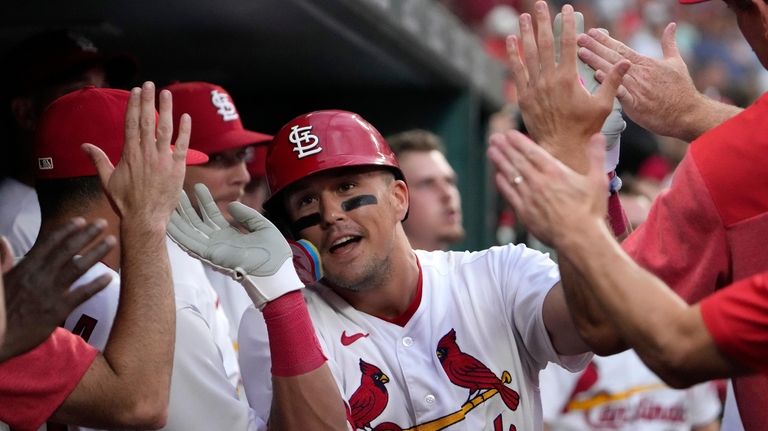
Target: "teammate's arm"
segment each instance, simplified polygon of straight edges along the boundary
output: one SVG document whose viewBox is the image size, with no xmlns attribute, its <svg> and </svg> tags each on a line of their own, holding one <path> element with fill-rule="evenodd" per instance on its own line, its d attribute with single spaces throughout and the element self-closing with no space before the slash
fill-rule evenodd
<svg viewBox="0 0 768 431">
<path fill-rule="evenodd" d="M 596 29 L 579 36 L 578 43 L 584 48 L 579 51 L 579 57 L 596 71 L 596 78 L 602 82 L 611 68 L 619 61 L 628 60 L 633 64 L 624 78 L 618 93 L 618 97 L 626 114 L 639 125 L 657 134 L 674 137 L 690 143 L 705 132 L 741 112 L 741 108 L 716 101 L 698 92 L 677 47 L 675 39 L 676 23 L 671 23 L 665 28 L 661 42 L 664 58 L 657 59 L 641 55 L 619 41 Z"/>
<path fill-rule="evenodd" d="M 592 138 L 589 149 L 590 169 L 588 175 L 581 175 L 566 167 L 524 136 L 517 135 L 506 148 L 512 155 L 514 166 L 525 178 L 525 182 L 503 188 L 512 205 L 534 235 L 555 247 L 559 255 L 572 263 L 572 267 L 565 266 L 566 272 L 571 270 L 588 282 L 570 287 L 596 302 L 624 340 L 633 347 L 648 366 L 670 385 L 677 387 L 744 371 L 719 351 L 704 323 L 698 306 L 690 307 L 656 277 L 641 268 L 625 254 L 608 229 L 603 218 L 605 211 L 604 187 L 606 180 L 603 170 L 604 140 L 599 134 Z M 577 314 L 579 304 L 570 303 L 571 309 Z"/>
<path fill-rule="evenodd" d="M 166 225 L 180 193 L 185 171 L 185 161 L 190 131 L 190 118 L 182 115 L 178 138 L 172 151 L 170 144 L 172 134 L 171 97 L 169 92 L 160 92 L 159 121 L 155 138 L 154 84 L 146 82 L 142 89 L 132 89 L 126 116 L 126 136 L 123 156 L 115 169 L 101 150 L 91 145 L 85 147 L 96 165 L 107 195 L 121 218 L 121 289 L 118 310 L 107 346 L 72 393 L 52 417 L 54 422 L 78 424 L 95 427 L 127 427 L 158 428 L 164 426 L 166 420 L 174 346 L 175 311 L 171 274 L 165 241 Z"/>
</svg>

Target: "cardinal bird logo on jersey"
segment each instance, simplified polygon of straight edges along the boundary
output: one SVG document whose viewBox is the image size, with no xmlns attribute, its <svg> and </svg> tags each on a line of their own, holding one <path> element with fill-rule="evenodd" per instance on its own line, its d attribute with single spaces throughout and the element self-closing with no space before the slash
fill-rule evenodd
<svg viewBox="0 0 768 431">
<path fill-rule="evenodd" d="M 389 377 L 380 370 L 379 368 L 360 359 L 361 381 L 360 387 L 354 392 L 349 400 L 352 420 L 356 429 L 372 429 L 370 422 L 377 418 L 383 411 L 388 404 L 389 396 L 385 384 L 389 381 Z"/>
<path fill-rule="evenodd" d="M 488 390 L 495 389 L 500 395 L 506 406 L 513 411 L 517 409 L 519 402 L 519 393 L 505 386 L 501 379 L 494 374 L 491 370 L 476 358 L 466 353 L 462 352 L 456 341 L 456 331 L 452 329 L 441 338 L 437 345 L 436 354 L 451 383 L 469 390 L 468 402 L 474 393 L 478 393 L 482 390 Z"/>
</svg>

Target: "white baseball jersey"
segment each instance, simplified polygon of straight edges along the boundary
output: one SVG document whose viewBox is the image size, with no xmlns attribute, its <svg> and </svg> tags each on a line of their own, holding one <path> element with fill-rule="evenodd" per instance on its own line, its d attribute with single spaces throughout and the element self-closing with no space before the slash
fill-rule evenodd
<svg viewBox="0 0 768 431">
<path fill-rule="evenodd" d="M 540 383 L 544 420 L 552 431 L 616 430 L 669 431 L 688 431 L 693 426 L 702 426 L 717 420 L 722 407 L 715 386 L 710 383 L 704 383 L 685 390 L 672 389 L 643 364 L 635 352 L 630 350 L 610 357 L 595 357 L 583 372 L 571 373 L 560 368 L 549 366 L 540 375 Z"/>
<path fill-rule="evenodd" d="M 84 274 L 72 285 L 73 289 L 86 284 L 104 274 L 109 274 L 112 278 L 108 286 L 72 311 L 65 321 L 64 327 L 71 332 L 80 336 L 91 345 L 101 351 L 105 348 L 116 315 L 120 292 L 120 278 L 119 274 L 101 262 L 98 262 Z"/>
<path fill-rule="evenodd" d="M 230 381 L 234 387 L 239 388 L 241 384 L 241 378 L 237 356 L 230 335 L 230 324 L 220 304 L 218 296 L 209 282 L 202 263 L 198 260 L 188 255 L 176 244 L 167 237 L 167 246 L 174 284 L 177 307 L 179 301 L 194 305 L 208 324 L 222 357 L 224 368 Z"/>
<path fill-rule="evenodd" d="M 20 257 L 26 254 L 35 242 L 41 225 L 41 216 L 39 204 L 35 189 L 12 178 L 0 179 L 0 219 L 0 234 L 8 238 L 13 250 L 14 256 Z"/>
<path fill-rule="evenodd" d="M 402 327 L 356 310 L 329 289 L 321 285 L 305 290 L 305 298 L 320 342 L 341 393 L 350 407 L 355 428 L 374 427 L 389 421 L 401 429 L 439 430 L 536 430 L 542 427 L 537 373 L 551 360 L 575 371 L 589 363 L 592 354 L 564 357 L 555 353 L 543 321 L 542 308 L 546 294 L 559 280 L 558 268 L 547 256 L 523 246 L 504 246 L 478 252 L 416 252 L 420 265 L 420 300 L 412 317 Z M 262 314 L 252 307 L 243 317 L 239 333 L 241 366 L 248 400 L 266 422 L 265 407 L 271 404 L 269 354 Z"/>
<path fill-rule="evenodd" d="M 216 271 L 212 268 L 208 266 L 204 266 L 205 272 L 209 280 L 220 300 L 220 306 L 229 321 L 230 330 L 229 335 L 237 349 L 237 333 L 242 316 L 246 309 L 254 304 L 246 292 L 242 285 L 227 275 Z"/>
<path fill-rule="evenodd" d="M 164 430 L 209 430 L 213 429 L 250 430 L 266 429 L 266 426 L 236 394 L 237 388 L 231 383 L 232 373 L 227 367 L 223 351 L 227 348 L 234 354 L 226 325 L 218 333 L 213 327 L 217 322 L 216 297 L 205 276 L 201 266 L 196 271 L 193 265 L 184 264 L 187 259 L 199 264 L 169 241 L 168 250 L 174 276 L 177 327 L 168 421 Z M 119 275 L 103 264 L 98 263 L 72 285 L 79 286 L 107 272 L 114 276 L 110 285 L 80 306 L 66 319 L 66 328 L 83 336 L 91 345 L 103 351 L 116 314 L 120 291 Z"/>
</svg>

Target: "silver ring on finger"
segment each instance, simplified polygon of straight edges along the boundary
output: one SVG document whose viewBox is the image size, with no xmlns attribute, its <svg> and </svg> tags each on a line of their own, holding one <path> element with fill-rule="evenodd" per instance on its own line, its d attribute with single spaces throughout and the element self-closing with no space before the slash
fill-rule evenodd
<svg viewBox="0 0 768 431">
<path fill-rule="evenodd" d="M 516 175 L 512 180 L 513 184 L 518 185 L 524 182 L 524 177 L 520 175 Z"/>
</svg>

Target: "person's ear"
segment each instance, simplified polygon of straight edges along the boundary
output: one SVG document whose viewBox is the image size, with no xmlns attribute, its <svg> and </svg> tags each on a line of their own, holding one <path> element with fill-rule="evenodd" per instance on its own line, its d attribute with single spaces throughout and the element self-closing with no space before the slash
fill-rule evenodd
<svg viewBox="0 0 768 431">
<path fill-rule="evenodd" d="M 409 204 L 409 191 L 405 181 L 395 179 L 391 185 L 391 191 L 392 201 L 397 213 L 398 220 L 402 221 L 408 212 Z"/>
<path fill-rule="evenodd" d="M 11 109 L 14 119 L 19 126 L 23 129 L 30 131 L 34 130 L 38 121 L 38 115 L 35 108 L 35 104 L 31 97 L 16 97 L 11 102 Z"/>
</svg>

